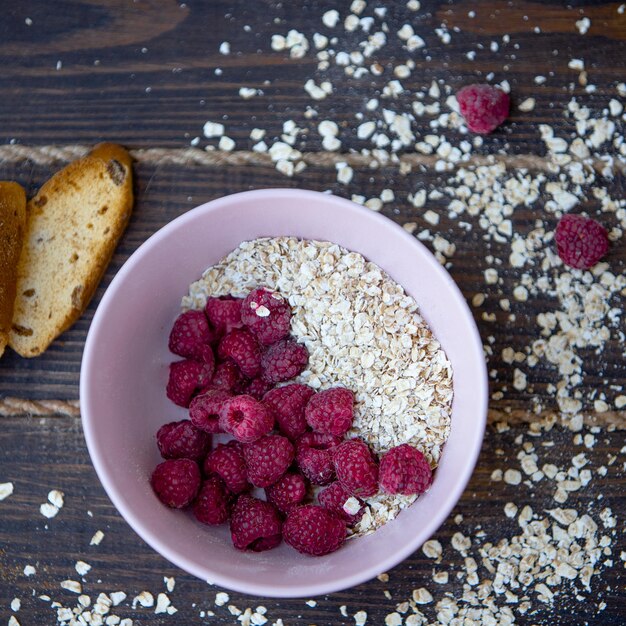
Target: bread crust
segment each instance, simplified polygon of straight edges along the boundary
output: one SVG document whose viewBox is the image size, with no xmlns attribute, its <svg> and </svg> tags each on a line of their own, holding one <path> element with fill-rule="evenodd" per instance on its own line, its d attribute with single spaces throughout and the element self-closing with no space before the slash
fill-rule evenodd
<svg viewBox="0 0 626 626">
<path fill-rule="evenodd" d="M 114 144 L 104 143 L 98 145 L 85 157 L 71 163 L 48 180 L 29 202 L 25 240 L 18 266 L 17 294 L 9 340 L 11 347 L 23 357 L 32 357 L 41 354 L 57 336 L 66 330 L 81 316 L 95 292 L 131 215 L 133 201 L 132 178 L 132 159 L 124 147 Z"/>
<path fill-rule="evenodd" d="M 2 355 L 7 344 L 10 330 L 16 293 L 18 263 L 23 243 L 26 220 L 26 197 L 24 189 L 16 182 L 0 181 L 0 356 Z"/>
</svg>

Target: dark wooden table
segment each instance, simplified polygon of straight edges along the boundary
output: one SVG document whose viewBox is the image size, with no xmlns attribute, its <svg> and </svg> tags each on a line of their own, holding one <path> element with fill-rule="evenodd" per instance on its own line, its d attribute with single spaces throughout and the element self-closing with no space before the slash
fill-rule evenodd
<svg viewBox="0 0 626 626">
<path fill-rule="evenodd" d="M 317 70 L 312 34 L 336 35 L 335 50 L 356 50 L 365 34 L 322 25 L 321 14 L 333 8 L 348 16 L 350 2 L 311 1 L 289 2 L 78 0 L 59 3 L 28 0 L 1 3 L 0 36 L 0 178 L 20 181 L 31 195 L 55 171 L 98 141 L 117 141 L 131 148 L 136 159 L 136 211 L 99 289 L 85 315 L 40 357 L 29 361 L 8 350 L 0 362 L 0 483 L 12 482 L 15 492 L 0 503 L 0 621 L 6 624 L 12 614 L 24 626 L 56 623 L 58 606 L 76 607 L 77 595 L 59 586 L 66 579 L 78 580 L 93 604 L 99 594 L 122 590 L 129 596 L 113 611 L 140 624 L 240 623 L 227 607 L 214 605 L 217 589 L 175 568 L 146 546 L 130 529 L 109 502 L 91 466 L 81 430 L 78 405 L 79 366 L 87 329 L 106 285 L 137 246 L 169 220 L 210 199 L 245 189 L 289 186 L 376 197 L 386 188 L 394 190 L 395 201 L 384 204 L 381 212 L 418 233 L 428 228 L 457 246 L 448 266 L 473 308 L 488 353 L 493 399 L 482 455 L 463 498 L 435 538 L 444 546 L 443 561 L 439 565 L 419 551 L 390 572 L 388 581 L 378 580 L 304 604 L 308 599 L 276 601 L 229 592 L 229 603 L 243 610 L 265 605 L 270 624 L 281 618 L 284 624 L 354 624 L 357 611 L 368 613 L 367 624 L 382 624 L 393 611 L 406 618 L 414 612 L 407 602 L 416 588 L 427 587 L 435 601 L 419 607 L 432 623 L 446 623 L 441 602 L 451 598 L 475 620 L 455 623 L 506 623 L 501 614 L 492 622 L 481 611 L 491 601 L 476 599 L 473 614 L 462 598 L 471 571 L 452 537 L 457 531 L 473 540 L 467 555 L 476 559 L 480 581 L 494 580 L 482 561 L 481 545 L 512 542 L 523 533 L 517 521 L 503 514 L 506 502 L 531 506 L 537 519 L 551 519 L 547 511 L 560 506 L 589 514 L 609 541 L 595 563 L 589 587 L 564 578 L 551 602 L 541 601 L 540 579 L 516 591 L 518 603 L 497 595 L 495 604 L 509 608 L 518 624 L 626 624 L 624 412 L 616 398 L 624 381 L 622 319 L 617 317 L 601 347 L 578 350 L 585 370 L 576 388 L 582 393 L 583 429 L 576 434 L 563 425 L 555 397 L 559 374 L 544 358 L 526 371 L 527 385 L 512 386 L 514 366 L 501 357 L 506 347 L 523 352 L 539 335 L 536 314 L 565 307 L 558 297 L 539 293 L 520 303 L 511 294 L 525 271 L 535 282 L 543 274 L 541 266 L 513 267 L 509 262 L 511 237 L 495 240 L 479 227 L 482 215 L 450 217 L 448 196 L 435 193 L 421 209 L 407 200 L 409 192 L 443 190 L 461 167 L 472 169 L 486 162 L 506 164 L 507 171 L 559 180 L 537 126 L 547 124 L 570 143 L 575 136 L 574 122 L 563 115 L 572 99 L 616 124 L 613 140 L 598 148 L 584 167 L 596 168 L 603 155 L 613 155 L 612 172 L 576 189 L 580 207 L 612 228 L 625 219 L 618 210 L 602 209 L 598 187 L 620 202 L 624 197 L 624 153 L 618 150 L 625 128 L 623 116 L 605 113 L 611 99 L 624 102 L 617 85 L 626 78 L 626 14 L 620 2 L 422 1 L 420 10 L 411 12 L 404 1 L 369 2 L 361 17 L 384 5 L 388 11 L 373 30 L 388 24 L 388 44 L 371 58 L 385 69 L 382 77 L 347 78 L 339 65 Z M 399 151 L 412 172 L 391 161 L 372 168 L 353 129 L 370 98 L 381 97 L 381 106 L 366 119 L 383 119 L 381 90 L 393 77 L 393 67 L 410 59 L 416 64 L 391 108 L 410 113 L 415 91 L 428 89 L 434 79 L 454 89 L 474 81 L 509 81 L 514 105 L 509 123 L 474 149 L 469 162 L 442 173 L 433 158 L 407 147 Z M 548 462 L 567 472 L 574 456 L 584 453 L 594 476 L 562 505 L 554 500 L 555 480 L 525 480 L 518 486 L 498 480 L 498 470 L 520 469 L 523 453 L 533 445 L 539 468 Z M 251 128 L 265 128 L 268 146 L 281 135 L 287 119 L 306 130 L 295 143 L 309 166 L 291 178 L 277 171 L 268 155 L 252 151 Z M 538 201 L 515 206 L 512 231 L 525 237 L 539 218 L 550 233 L 559 215 L 542 207 L 551 199 L 542 185 Z M 286 35 L 291 28 L 305 34 L 312 48 L 301 60 L 271 49 L 272 34 Z M 206 152 L 202 129 L 205 121 L 223 122 L 236 150 Z M 141 591 L 166 592 L 178 612 L 173 616 L 131 604 Z M 454 147 L 464 139 L 455 129 L 433 130 L 430 123 L 438 115 L 424 115 L 411 122 L 417 142 L 430 133 L 445 135 Z M 325 151 L 316 127 L 324 118 L 338 122 L 342 144 L 338 153 Z M 52 488 L 65 492 L 65 505 L 50 521 L 38 511 Z M 307 79 L 332 81 L 335 93 L 324 100 L 314 101 L 302 87 Z M 613 275 L 624 274 L 626 251 L 618 232 L 607 261 Z M 395 33 L 408 22 L 427 44 L 409 53 Z M 337 183 L 335 163 L 348 160 L 355 172 L 350 185 Z M 486 285 L 484 271 L 495 264 L 501 258 L 498 283 Z M 83 579 L 73 568 L 79 559 L 92 565 Z M 248 100 L 238 94 L 242 86 L 264 91 Z M 433 583 L 433 572 L 449 572 L 448 584 Z M 427 208 L 441 216 L 435 227 L 423 217 Z M 622 310 L 625 299 L 617 290 L 609 305 Z M 537 100 L 532 111 L 516 108 L 530 96 Z M 594 404 L 594 393 L 606 392 L 606 406 Z M 164 576 L 176 578 L 175 590 L 167 593 Z M 105 534 L 99 546 L 89 542 L 98 529 Z M 319 110 L 317 118 L 305 117 L 307 105 Z M 509 299 L 515 322 L 499 301 Z M 220 43 L 230 42 L 230 55 L 220 54 Z M 19 611 L 9 609 L 14 597 L 22 601 Z M 29 577 L 23 571 L 28 564 L 37 570 Z M 527 595 L 526 612 L 518 610 Z M 584 60 L 583 70 L 572 59 Z"/>
</svg>

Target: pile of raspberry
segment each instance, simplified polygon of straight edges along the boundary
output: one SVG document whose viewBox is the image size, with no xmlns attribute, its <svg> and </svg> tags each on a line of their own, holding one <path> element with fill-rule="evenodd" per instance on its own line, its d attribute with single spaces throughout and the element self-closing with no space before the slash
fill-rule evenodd
<svg viewBox="0 0 626 626">
<path fill-rule="evenodd" d="M 229 523 L 233 545 L 240 550 L 263 551 L 277 547 L 283 540 L 303 554 L 321 556 L 337 550 L 347 538 L 348 528 L 358 522 L 364 512 L 364 499 L 379 493 L 410 495 L 426 492 L 432 481 L 431 467 L 421 452 L 407 444 L 396 446 L 378 458 L 361 438 L 344 439 L 353 424 L 354 393 L 338 386 L 318 392 L 300 383 L 283 384 L 300 374 L 308 363 L 308 349 L 289 337 L 291 311 L 288 302 L 279 294 L 263 287 L 250 292 L 244 300 L 231 297 L 209 298 L 204 311 L 190 310 L 177 317 L 170 335 L 169 349 L 185 359 L 171 363 L 166 395 L 178 405 L 189 408 L 189 419 L 164 424 L 155 435 L 163 460 L 152 473 L 151 484 L 160 501 L 171 508 L 191 508 L 196 518 L 207 526 Z M 227 434 L 233 438 L 212 448 L 212 434 Z"/>
</svg>

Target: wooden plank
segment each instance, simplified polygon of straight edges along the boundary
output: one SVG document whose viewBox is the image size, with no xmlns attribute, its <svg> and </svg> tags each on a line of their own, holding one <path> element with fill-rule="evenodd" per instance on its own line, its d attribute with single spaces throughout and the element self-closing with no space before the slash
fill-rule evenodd
<svg viewBox="0 0 626 626">
<path fill-rule="evenodd" d="M 79 421 L 72 418 L 43 419 L 3 418 L 0 433 L 0 482 L 13 481 L 15 493 L 0 504 L 0 615 L 15 596 L 22 600 L 21 624 L 54 623 L 54 610 L 36 596 L 46 594 L 72 608 L 77 596 L 58 587 L 66 579 L 80 580 L 73 566 L 78 559 L 88 562 L 93 569 L 86 575 L 82 590 L 94 600 L 100 592 L 124 590 L 129 596 L 117 614 L 135 618 L 142 624 L 198 623 L 199 610 L 213 609 L 218 615 L 208 623 L 233 624 L 235 618 L 224 608 L 212 605 L 217 589 L 176 569 L 146 546 L 115 511 L 98 482 L 86 452 Z M 320 598 L 316 607 L 310 608 L 301 600 L 271 601 L 230 592 L 231 603 L 242 609 L 265 605 L 272 621 L 282 617 L 285 624 L 354 624 L 352 617 L 342 618 L 338 608 L 345 604 L 351 616 L 358 610 L 368 611 L 368 624 L 383 624 L 386 615 L 395 610 L 395 605 L 410 598 L 413 589 L 426 586 L 438 601 L 446 595 L 460 599 L 464 581 L 456 576 L 463 568 L 463 557 L 450 546 L 451 536 L 458 531 L 472 538 L 475 547 L 469 551 L 479 563 L 480 579 L 491 578 L 481 565 L 476 546 L 521 533 L 516 521 L 507 519 L 501 512 L 506 502 L 515 502 L 520 510 L 528 503 L 539 517 L 558 505 L 552 498 L 555 482 L 545 479 L 530 488 L 523 483 L 517 487 L 489 480 L 495 469 L 520 468 L 515 456 L 520 447 L 520 437 L 536 446 L 540 464 L 548 462 L 567 469 L 574 453 L 584 452 L 594 473 L 593 482 L 572 496 L 572 507 L 589 513 L 601 526 L 599 534 L 612 535 L 610 558 L 615 566 L 598 564 L 599 575 L 593 578 L 590 592 L 569 583 L 560 587 L 552 608 L 534 600 L 532 614 L 519 617 L 518 624 L 571 623 L 570 610 L 575 604 L 577 624 L 601 625 L 618 624 L 626 609 L 626 596 L 622 593 L 626 577 L 618 555 L 626 546 L 626 535 L 602 527 L 598 513 L 607 506 L 615 513 L 625 510 L 625 478 L 620 462 L 610 466 L 604 479 L 594 471 L 623 447 L 623 433 L 601 433 L 592 449 L 572 445 L 572 433 L 556 428 L 539 438 L 529 437 L 521 427 L 500 433 L 490 428 L 474 476 L 454 512 L 435 536 L 444 546 L 444 562 L 439 566 L 419 551 L 391 571 L 389 583 L 374 580 L 347 591 Z M 174 617 L 154 615 L 153 609 L 130 609 L 130 601 L 140 591 L 164 592 L 163 575 L 176 577 L 176 590 L 168 596 L 180 612 Z M 65 494 L 65 504 L 55 519 L 47 520 L 38 512 L 50 489 L 61 489 Z M 449 585 L 440 586 L 432 582 L 432 571 L 449 571 Z M 106 533 L 100 546 L 89 546 L 91 536 L 99 529 Z M 22 572 L 27 563 L 36 566 L 37 574 L 29 579 Z M 433 605 L 418 607 L 433 616 Z M 609 606 L 598 612 L 597 604 L 603 600 Z M 393 595 L 389 600 L 383 594 L 385 588 Z M 575 600 L 578 592 L 584 600 Z"/>
<path fill-rule="evenodd" d="M 320 19 L 324 10 L 335 7 L 333 2 L 278 3 L 267 1 L 234 5 L 227 0 L 181 6 L 174 2 L 125 3 L 117 0 L 73 2 L 71 14 L 48 15 L 45 0 L 33 1 L 12 10 L 0 25 L 0 49 L 3 129 L 6 138 L 29 144 L 115 140 L 139 146 L 181 146 L 200 133 L 205 120 L 226 120 L 227 130 L 241 148 L 252 146 L 248 133 L 255 125 L 268 130 L 269 137 L 279 137 L 285 120 L 292 118 L 309 132 L 307 148 L 318 150 L 317 119 L 307 120 L 303 115 L 308 104 L 319 110 L 319 119 L 335 119 L 345 129 L 344 149 L 358 149 L 368 144 L 356 139 L 355 114 L 393 78 L 393 66 L 412 58 L 417 67 L 402 83 L 408 92 L 384 105 L 400 110 L 409 110 L 413 98 L 408 94 L 442 78 L 455 89 L 494 71 L 497 81 L 508 79 L 517 103 L 532 95 L 538 102 L 531 115 L 513 111 L 513 124 L 485 143 L 484 152 L 539 153 L 544 149 L 537 136 L 536 123 L 549 122 L 559 129 L 565 124 L 554 115 L 573 95 L 579 72 L 566 67 L 571 57 L 584 59 L 597 92 L 586 97 L 599 108 L 606 106 L 607 95 L 615 96 L 614 83 L 623 79 L 626 68 L 626 15 L 618 13 L 619 2 L 600 2 L 573 8 L 558 2 L 517 3 L 511 8 L 498 1 L 483 2 L 474 19 L 467 18 L 474 4 L 425 0 L 419 13 L 410 12 L 401 2 L 389 8 L 386 18 L 390 32 L 387 45 L 371 58 L 386 69 L 381 77 L 347 78 L 340 66 L 319 73 L 313 48 L 304 59 L 289 59 L 288 53 L 271 51 L 271 35 L 293 28 L 311 38 L 315 32 L 341 36 L 336 49 L 356 50 L 364 35 L 325 28 Z M 321 102 L 313 101 L 303 89 L 305 79 L 330 77 L 337 94 Z M 404 23 L 410 23 L 427 41 L 426 47 L 408 54 L 394 33 Z M 585 37 L 576 36 L 575 21 L 583 15 L 589 16 L 593 25 Z M 265 95 L 244 101 L 237 93 L 241 85 L 263 89 Z M 429 134 L 431 117 L 416 119 L 416 136 Z M 443 25 L 451 34 L 450 44 L 444 44 L 433 31 Z M 217 51 L 222 40 L 232 42 L 231 55 L 222 55 Z M 481 42 L 497 41 L 498 51 L 477 47 L 477 33 Z M 542 87 L 533 82 L 536 75 L 549 77 Z M 472 62 L 466 56 L 471 50 L 478 53 Z M 504 34 L 512 35 L 510 44 L 501 40 Z M 380 109 L 370 117 L 377 120 L 383 115 Z M 31 26 L 24 24 L 28 12 L 33 22 Z M 383 20 L 377 19 L 376 28 L 381 28 Z"/>
<path fill-rule="evenodd" d="M 172 164 L 160 165 L 139 161 L 135 166 L 137 202 L 134 215 L 92 303 L 83 317 L 41 356 L 35 359 L 23 359 L 9 350 L 0 361 L 0 395 L 32 399 L 76 399 L 82 350 L 89 325 L 101 296 L 114 275 L 131 253 L 154 232 L 177 216 L 205 201 L 230 193 L 255 188 L 283 186 L 325 190 L 344 196 L 353 188 L 337 184 L 333 168 L 310 167 L 294 179 L 286 178 L 270 166 L 188 167 Z M 474 227 L 469 235 L 456 221 L 447 218 L 447 198 L 429 201 L 427 206 L 441 216 L 440 224 L 435 228 L 424 220 L 423 209 L 416 209 L 407 200 L 408 194 L 419 189 L 441 188 L 445 177 L 428 168 L 421 171 L 419 177 L 398 175 L 394 167 L 380 169 L 375 178 L 357 172 L 360 192 L 367 197 L 378 196 L 385 185 L 395 189 L 396 201 L 383 207 L 382 213 L 401 224 L 417 222 L 417 232 L 428 228 L 454 242 L 457 249 L 448 267 L 469 302 L 476 293 L 489 293 L 483 305 L 472 308 L 483 340 L 490 347 L 489 367 L 495 374 L 492 380 L 492 392 L 507 390 L 503 398 L 492 403 L 494 411 L 527 411 L 533 398 L 540 397 L 545 412 L 554 410 L 555 403 L 547 386 L 558 383 L 558 376 L 553 367 L 543 361 L 528 371 L 529 386 L 521 392 L 512 388 L 512 367 L 503 361 L 502 352 L 507 346 L 523 352 L 537 335 L 536 315 L 555 306 L 547 299 L 536 298 L 524 303 L 516 302 L 512 293 L 519 280 L 520 272 L 509 269 L 501 270 L 502 284 L 488 289 L 484 283 L 484 270 L 491 266 L 485 258 L 490 254 L 507 259 L 509 246 L 493 243 L 485 247 L 477 218 L 466 218 Z M 580 388 L 586 394 L 624 377 L 623 347 L 617 338 L 607 342 L 602 352 L 586 351 L 584 357 L 590 365 Z M 32 194 L 59 165 L 40 166 L 25 161 L 0 164 L 0 178 L 18 180 Z M 531 228 L 537 216 L 536 209 L 518 208 L 513 217 L 516 232 Z M 613 268 L 625 267 L 626 251 L 624 247 L 614 246 L 608 258 Z M 617 197 L 624 191 L 626 178 L 619 174 L 614 180 L 605 182 L 609 193 Z M 507 322 L 508 314 L 501 309 L 499 300 L 508 297 L 517 320 L 514 327 Z M 623 423 L 623 415 L 604 416 L 604 421 Z M 557 222 L 554 216 L 543 214 L 542 219 L 553 226 Z M 540 268 L 529 268 L 534 278 L 541 275 Z M 606 389 L 610 398 L 619 395 L 618 391 Z M 492 315 L 493 321 L 486 321 L 484 314 Z M 604 216 L 608 226 L 612 218 Z M 590 198 L 589 211 L 593 210 Z"/>
</svg>

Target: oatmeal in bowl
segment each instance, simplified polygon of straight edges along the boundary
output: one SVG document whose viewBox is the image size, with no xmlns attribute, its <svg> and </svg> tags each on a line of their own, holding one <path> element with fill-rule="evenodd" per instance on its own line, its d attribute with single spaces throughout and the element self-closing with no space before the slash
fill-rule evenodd
<svg viewBox="0 0 626 626">
<path fill-rule="evenodd" d="M 192 573 L 232 589 L 269 596 L 298 596 L 332 592 L 362 582 L 397 564 L 428 539 L 447 516 L 467 483 L 479 451 L 486 417 L 486 377 L 482 347 L 468 307 L 447 273 L 424 247 L 390 220 L 339 198 L 307 191 L 265 190 L 226 197 L 190 211 L 159 231 L 132 256 L 106 292 L 89 334 L 81 377 L 81 397 L 86 440 L 98 474 L 119 511 L 145 540 L 167 558 Z M 189 478 L 188 493 L 167 503 L 172 487 Z M 178 317 L 202 326 L 197 347 L 184 344 L 196 331 Z M 238 484 L 223 469 L 234 460 L 242 475 Z M 188 506 L 188 511 L 175 511 L 161 504 Z M 127 321 L 141 319 L 142 333 Z M 218 329 L 227 317 L 235 326 Z M 274 309 L 282 311 L 272 327 Z M 319 473 L 319 458 L 328 464 Z M 159 448 L 153 436 L 159 430 Z"/>
<path fill-rule="evenodd" d="M 182 300 L 182 310 L 203 310 L 209 298 L 228 296 L 243 298 L 258 286 L 266 286 L 287 300 L 292 309 L 290 334 L 309 349 L 308 366 L 293 380 L 317 391 L 342 386 L 355 392 L 354 418 L 347 437 L 363 439 L 377 456 L 401 444 L 409 444 L 424 454 L 431 467 L 435 469 L 449 433 L 452 401 L 452 367 L 444 351 L 420 313 L 417 302 L 382 269 L 359 254 L 331 242 L 282 237 L 245 241 L 218 263 L 207 269 Z M 418 495 L 389 494 L 382 491 L 364 500 L 366 506 L 358 522 L 348 529 L 351 537 L 371 533 L 413 502 Z"/>
</svg>

